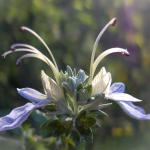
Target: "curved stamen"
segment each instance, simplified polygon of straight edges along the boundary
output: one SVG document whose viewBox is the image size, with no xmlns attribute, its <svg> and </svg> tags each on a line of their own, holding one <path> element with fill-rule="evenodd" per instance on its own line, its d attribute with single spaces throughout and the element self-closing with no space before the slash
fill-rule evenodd
<svg viewBox="0 0 150 150">
<path fill-rule="evenodd" d="M 36 48 L 34 46 L 28 44 L 18 43 L 18 44 L 13 44 L 13 45 L 11 45 L 12 52 L 20 52 L 20 51 L 27 51 L 27 49 L 33 52 L 33 53 L 38 53 L 44 56 L 47 57 L 40 51 Z M 28 48 L 26 49 L 26 48 Z M 19 50 L 20 49 L 20 50 Z"/>
<path fill-rule="evenodd" d="M 4 58 L 8 55 L 15 52 L 24 52 L 37 53 L 31 49 L 23 48 L 17 48 L 19 49 L 11 50 L 10 50 L 2 54 L 2 55 Z"/>
<path fill-rule="evenodd" d="M 104 33 L 108 28 L 108 27 L 113 26 L 116 24 L 117 19 L 115 18 L 114 18 L 110 20 L 104 27 L 100 32 L 97 37 L 94 44 L 91 57 L 90 70 L 90 78 L 92 75 L 93 69 L 93 65 L 95 56 L 96 50 L 98 46 L 98 44 L 101 38 Z"/>
<path fill-rule="evenodd" d="M 38 53 L 28 53 L 30 54 L 26 54 L 18 58 L 16 62 L 17 66 L 22 60 L 22 59 L 26 58 L 33 57 L 37 58 L 41 60 L 47 64 L 49 65 L 53 72 L 55 78 L 58 84 L 59 80 L 59 72 L 52 62 L 44 55 L 42 55 Z"/>
<path fill-rule="evenodd" d="M 18 59 L 16 63 L 17 64 L 19 64 L 22 59 L 29 57 L 35 57 L 42 60 L 43 61 L 51 67 L 49 68 L 51 68 L 56 79 L 57 84 L 59 81 L 59 71 L 52 62 L 52 61 L 47 58 L 44 54 L 34 47 L 30 45 L 26 44 L 19 43 L 17 44 L 13 44 L 11 47 L 12 50 L 10 50 L 1 55 L 4 57 L 5 57 L 10 54 L 14 52 L 28 52 L 30 53 L 26 54 L 19 58 Z"/>
<path fill-rule="evenodd" d="M 118 48 L 112 48 L 107 50 L 106 50 L 97 57 L 93 64 L 92 72 L 91 73 L 91 77 L 93 78 L 95 72 L 97 67 L 103 58 L 110 54 L 115 53 L 121 53 L 125 55 L 129 55 L 129 53 L 126 49 Z"/>
<path fill-rule="evenodd" d="M 13 50 L 19 48 L 28 48 L 36 51 L 40 51 L 38 50 L 33 46 L 28 44 L 20 43 L 15 43 L 17 44 L 12 44 L 10 48 Z"/>
<path fill-rule="evenodd" d="M 36 37 L 45 47 L 49 53 L 54 63 L 54 64 L 58 70 L 58 67 L 54 57 L 50 49 L 43 39 L 34 31 L 30 29 L 27 27 L 22 26 L 21 29 L 24 31 L 26 31 L 30 33 Z"/>
</svg>

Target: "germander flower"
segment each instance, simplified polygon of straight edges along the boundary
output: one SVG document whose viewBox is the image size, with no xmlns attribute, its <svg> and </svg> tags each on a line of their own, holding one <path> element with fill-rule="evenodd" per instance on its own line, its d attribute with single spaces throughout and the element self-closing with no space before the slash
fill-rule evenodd
<svg viewBox="0 0 150 150">
<path fill-rule="evenodd" d="M 9 114 L 5 116 L 0 118 L 0 131 L 4 131 L 16 128 L 20 126 L 28 117 L 33 110 L 41 108 L 45 110 L 47 106 L 53 105 L 54 109 L 52 113 L 57 117 L 58 113 L 65 121 L 71 120 L 72 124 L 72 128 L 78 130 L 82 133 L 81 129 L 85 130 L 90 129 L 93 125 L 97 124 L 98 119 L 96 116 L 91 118 L 92 117 L 87 115 L 94 112 L 93 111 L 107 115 L 102 109 L 111 105 L 113 103 L 102 103 L 100 98 L 109 99 L 119 104 L 124 111 L 130 116 L 136 119 L 145 120 L 150 120 L 150 114 L 146 115 L 144 110 L 139 107 L 134 105 L 132 102 L 139 102 L 142 101 L 128 94 L 124 93 L 125 87 L 123 83 L 115 83 L 111 85 L 112 82 L 111 73 L 106 71 L 105 67 L 102 67 L 100 71 L 95 75 L 95 72 L 98 66 L 102 59 L 109 55 L 113 53 L 120 53 L 124 55 L 129 55 L 129 52 L 125 49 L 119 48 L 117 47 L 106 50 L 102 53 L 95 59 L 95 55 L 98 44 L 103 34 L 109 26 L 115 25 L 116 19 L 117 18 L 113 18 L 101 31 L 95 41 L 91 57 L 90 70 L 89 77 L 81 68 L 78 72 L 74 69 L 73 71 L 68 65 L 65 72 L 59 70 L 58 66 L 54 57 L 50 49 L 41 37 L 37 33 L 30 29 L 26 27 L 22 27 L 21 29 L 30 33 L 36 37 L 46 48 L 50 55 L 51 59 L 46 56 L 40 51 L 34 47 L 30 45 L 21 43 L 12 45 L 10 50 L 3 54 L 4 57 L 12 53 L 19 52 L 26 52 L 28 53 L 17 59 L 17 64 L 25 58 L 35 57 L 41 60 L 49 66 L 53 73 L 55 80 L 51 78 L 42 70 L 41 73 L 41 78 L 44 90 L 44 94 L 41 93 L 31 88 L 26 88 L 16 89 L 21 96 L 30 101 L 30 103 L 28 103 L 23 106 L 13 109 Z M 51 119 L 50 116 L 51 112 L 52 111 L 48 110 L 48 118 Z M 92 123 L 86 123 L 92 119 Z M 82 122 L 82 116 L 85 119 Z"/>
</svg>

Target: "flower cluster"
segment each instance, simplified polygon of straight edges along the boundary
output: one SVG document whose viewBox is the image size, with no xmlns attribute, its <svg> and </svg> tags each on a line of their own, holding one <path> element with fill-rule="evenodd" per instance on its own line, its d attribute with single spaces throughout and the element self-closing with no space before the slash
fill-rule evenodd
<svg viewBox="0 0 150 150">
<path fill-rule="evenodd" d="M 34 89 L 30 88 L 25 88 L 17 89 L 18 94 L 24 98 L 30 101 L 26 104 L 20 107 L 13 109 L 9 114 L 5 116 L 0 118 L 0 132 L 13 129 L 21 126 L 23 122 L 27 119 L 33 110 L 38 109 L 44 113 L 43 109 L 47 110 L 44 116 L 47 116 L 48 120 L 51 119 L 51 114 L 57 116 L 62 117 L 66 121 L 70 120 L 72 124 L 71 126 L 72 130 L 76 129 L 82 133 L 81 128 L 85 129 L 90 129 L 94 125 L 98 124 L 99 118 L 95 115 L 88 115 L 91 113 L 96 112 L 96 114 L 100 113 L 107 115 L 107 113 L 103 111 L 103 108 L 110 106 L 112 103 L 110 102 L 115 102 L 121 107 L 123 111 L 131 117 L 135 119 L 144 120 L 150 120 L 150 114 L 146 114 L 142 107 L 137 106 L 132 102 L 139 102 L 142 101 L 126 93 L 125 92 L 125 84 L 120 82 L 112 83 L 111 73 L 106 71 L 105 67 L 102 67 L 99 72 L 95 75 L 98 66 L 102 59 L 109 55 L 113 53 L 119 53 L 123 55 L 129 55 L 129 52 L 125 49 L 119 48 L 117 47 L 106 50 L 99 55 L 96 59 L 95 56 L 98 44 L 103 34 L 107 29 L 109 27 L 114 25 L 116 21 L 116 18 L 114 18 L 108 22 L 98 35 L 94 44 L 92 53 L 91 57 L 90 68 L 90 72 L 88 76 L 81 68 L 79 71 L 71 69 L 71 67 L 67 65 L 66 71 L 60 71 L 58 67 L 54 57 L 50 49 L 41 37 L 37 33 L 30 29 L 26 27 L 22 27 L 21 29 L 35 36 L 45 47 L 49 53 L 51 58 L 50 59 L 46 56 L 40 51 L 31 45 L 20 43 L 12 45 L 10 50 L 3 54 L 4 57 L 12 53 L 19 52 L 25 52 L 27 53 L 17 59 L 17 64 L 25 58 L 33 57 L 41 60 L 49 66 L 53 73 L 55 79 L 53 79 L 46 74 L 42 69 L 41 74 L 41 78 L 44 90 L 44 94 L 41 93 Z M 50 109 L 46 109 L 49 107 Z"/>
</svg>

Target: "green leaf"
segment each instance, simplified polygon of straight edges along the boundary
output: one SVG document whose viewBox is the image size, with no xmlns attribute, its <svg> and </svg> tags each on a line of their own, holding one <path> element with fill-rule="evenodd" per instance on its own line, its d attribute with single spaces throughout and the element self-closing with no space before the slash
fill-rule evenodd
<svg viewBox="0 0 150 150">
<path fill-rule="evenodd" d="M 46 111 L 55 112 L 56 110 L 56 105 L 54 104 L 50 104 L 44 107 L 44 111 Z"/>
<path fill-rule="evenodd" d="M 49 132 L 50 135 L 59 136 L 63 134 L 67 134 L 71 132 L 72 128 L 72 122 L 71 120 L 65 121 L 66 120 L 62 121 L 61 119 L 56 119 L 54 120 L 49 120 L 45 122 L 42 126 L 42 130 L 43 129 Z"/>
<path fill-rule="evenodd" d="M 94 116 L 91 115 L 86 113 L 87 112 L 82 112 L 79 116 L 76 121 L 76 125 L 79 130 L 82 129 L 88 129 L 92 127 L 96 124 L 96 120 Z"/>
</svg>

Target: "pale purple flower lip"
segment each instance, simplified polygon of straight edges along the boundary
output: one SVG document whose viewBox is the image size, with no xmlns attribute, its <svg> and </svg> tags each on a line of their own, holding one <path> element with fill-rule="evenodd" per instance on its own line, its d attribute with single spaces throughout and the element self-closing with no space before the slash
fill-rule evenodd
<svg viewBox="0 0 150 150">
<path fill-rule="evenodd" d="M 130 95 L 131 94 L 124 93 L 125 89 L 125 85 L 123 83 L 119 82 L 117 83 L 112 84 L 108 92 L 108 94 L 107 92 L 105 96 L 108 100 L 109 99 L 116 101 L 124 101 L 135 102 L 139 102 L 143 100 L 141 100 L 136 98 Z"/>
<path fill-rule="evenodd" d="M 23 97 L 31 101 L 33 103 L 28 103 L 20 107 L 18 107 L 12 110 L 9 114 L 5 116 L 0 118 L 0 131 L 4 131 L 16 128 L 20 126 L 25 121 L 26 121 L 30 114 L 34 109 L 39 108 L 45 106 L 49 104 L 50 100 L 46 99 L 46 95 L 43 94 L 33 89 L 29 88 L 23 88 L 21 89 L 17 89 L 19 94 Z"/>
<path fill-rule="evenodd" d="M 23 97 L 29 100 L 34 103 L 40 102 L 38 101 L 40 100 L 44 100 L 45 99 L 46 101 L 47 97 L 47 96 L 31 88 L 23 88 L 21 89 L 17 88 L 18 93 Z"/>
<path fill-rule="evenodd" d="M 135 105 L 131 102 L 117 102 L 124 111 L 125 112 L 131 117 L 135 119 L 142 120 L 150 120 L 150 114 L 146 114 L 143 108 L 140 107 Z"/>
<path fill-rule="evenodd" d="M 35 107 L 35 105 L 31 103 L 28 103 L 20 107 L 18 107 L 12 110 L 9 114 L 5 116 L 0 118 L 0 131 L 4 131 L 16 128 L 18 127 L 27 119 L 31 112 Z"/>
<path fill-rule="evenodd" d="M 119 96 L 121 100 L 122 96 L 120 96 L 121 92 L 122 94 L 126 94 L 124 93 L 125 89 L 125 85 L 123 83 L 119 82 L 117 83 L 113 83 L 110 88 L 110 97 L 112 94 L 119 95 L 115 97 L 117 97 L 117 100 L 116 101 L 114 100 L 123 110 L 123 111 L 131 117 L 135 119 L 142 120 L 150 120 L 150 114 L 146 114 L 145 110 L 142 108 L 133 104 L 131 101 L 135 101 L 131 99 L 133 98 L 134 100 L 134 97 L 130 97 L 129 95 L 129 99 L 131 100 L 127 101 L 128 100 L 122 101 L 123 100 L 119 101 Z M 127 98 L 126 95 L 124 99 Z"/>
</svg>

